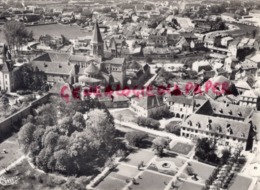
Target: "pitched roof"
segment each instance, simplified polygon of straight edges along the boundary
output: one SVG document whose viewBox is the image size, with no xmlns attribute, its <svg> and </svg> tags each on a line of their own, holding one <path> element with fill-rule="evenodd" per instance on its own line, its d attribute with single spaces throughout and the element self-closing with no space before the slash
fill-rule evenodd
<svg viewBox="0 0 260 190">
<path fill-rule="evenodd" d="M 1 68 L 2 72 L 10 72 L 12 70 L 11 65 L 11 63 L 4 61 L 2 66 L 2 70 Z"/>
<path fill-rule="evenodd" d="M 98 73 L 99 72 L 99 68 L 92 62 L 91 62 L 84 71 L 86 73 Z"/>
<path fill-rule="evenodd" d="M 73 64 L 64 63 L 52 62 L 53 63 L 38 61 L 34 61 L 32 64 L 32 65 L 35 69 L 37 66 L 39 70 L 44 72 L 48 74 L 54 74 L 65 75 L 69 75 L 72 70 L 73 70 L 74 66 Z"/>
<path fill-rule="evenodd" d="M 168 97 L 167 101 L 170 102 L 178 103 L 181 104 L 192 105 L 193 100 L 190 98 L 188 98 L 184 96 L 171 96 L 169 97 Z"/>
<path fill-rule="evenodd" d="M 250 128 L 250 124 L 248 123 L 238 121 L 234 120 L 228 120 L 224 118 L 209 116 L 197 114 L 193 114 L 183 122 L 182 126 L 184 127 L 193 128 L 198 130 L 207 131 L 207 130 L 213 133 L 217 132 L 216 133 L 238 138 L 243 139 L 247 139 L 249 134 Z M 200 126 L 200 127 L 197 126 L 201 125 Z"/>
<path fill-rule="evenodd" d="M 137 98 L 134 98 L 138 103 L 139 106 L 147 110 L 147 109 L 151 109 L 156 107 L 160 107 L 164 105 L 162 98 L 155 95 L 151 96 L 146 96 L 139 98 L 135 97 Z"/>
<path fill-rule="evenodd" d="M 71 54 L 65 53 L 59 53 L 53 52 L 50 52 L 46 53 L 34 59 L 33 61 L 37 61 L 52 62 L 57 62 L 61 63 L 65 62 L 67 63 L 69 59 L 70 55 Z"/>
<path fill-rule="evenodd" d="M 91 42 L 94 43 L 103 43 L 103 41 L 99 27 L 98 22 L 96 22 L 94 28 L 94 30 Z"/>
<path fill-rule="evenodd" d="M 112 59 L 104 61 L 104 63 L 116 64 L 120 64 L 123 65 L 125 61 L 125 58 L 112 58 Z"/>
</svg>

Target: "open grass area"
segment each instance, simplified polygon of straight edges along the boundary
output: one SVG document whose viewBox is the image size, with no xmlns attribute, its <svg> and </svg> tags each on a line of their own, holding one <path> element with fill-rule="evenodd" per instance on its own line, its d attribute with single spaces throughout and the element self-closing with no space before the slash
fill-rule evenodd
<svg viewBox="0 0 260 190">
<path fill-rule="evenodd" d="M 10 137 L 10 138 L 6 140 L 0 144 L 0 170 L 4 169 L 9 165 L 11 164 L 18 159 L 23 155 L 19 147 L 19 145 L 15 138 L 14 137 Z M 4 153 L 3 150 L 5 149 L 7 153 Z"/>
<path fill-rule="evenodd" d="M 158 174 L 147 171 L 146 171 L 141 175 L 141 179 L 136 180 L 137 184 L 133 185 L 131 185 L 131 189 L 134 190 L 164 190 L 164 189 L 170 181 L 172 177 Z"/>
<path fill-rule="evenodd" d="M 7 174 L 3 175 L 4 178 L 9 179 L 18 179 L 17 184 L 12 185 L 8 186 L 4 186 L 4 190 L 17 190 L 26 189 L 30 190 L 37 189 L 48 189 L 55 188 L 55 186 L 57 190 L 60 188 L 61 189 L 60 185 L 66 182 L 65 181 L 65 180 L 57 176 L 54 181 L 53 177 L 47 174 L 41 173 L 32 168 L 29 164 L 27 160 L 25 160 L 20 164 L 18 165 L 14 168 L 10 170 Z"/>
<path fill-rule="evenodd" d="M 139 164 L 143 161 L 144 165 L 145 165 L 156 155 L 153 152 L 142 149 L 137 150 L 136 152 L 132 153 L 126 158 L 124 162 L 126 163 L 134 166 L 138 166 L 138 164 Z"/>
<path fill-rule="evenodd" d="M 129 109 L 125 108 L 127 109 L 115 111 L 111 112 L 111 113 L 115 119 L 116 119 L 120 120 L 120 116 L 121 116 L 121 121 L 136 121 L 134 120 L 138 117 L 137 116 L 134 112 Z"/>
<path fill-rule="evenodd" d="M 189 182 L 186 182 L 182 183 L 182 184 L 178 190 L 201 190 L 203 187 L 203 185 L 201 185 Z"/>
<path fill-rule="evenodd" d="M 181 154 L 186 155 L 188 155 L 194 146 L 192 145 L 186 144 L 179 142 L 178 143 L 174 145 L 171 149 L 171 151 Z"/>
<path fill-rule="evenodd" d="M 199 177 L 203 180 L 207 180 L 210 176 L 215 168 L 215 167 L 205 164 L 199 162 L 195 162 L 194 161 L 190 162 L 190 165 L 194 171 L 194 173 L 198 175 L 198 177 Z M 185 168 L 184 173 L 188 175 L 188 173 L 186 169 Z"/>
<path fill-rule="evenodd" d="M 127 180 L 129 180 L 129 181 L 138 174 L 139 170 L 136 168 L 121 164 L 117 167 L 96 187 L 96 189 L 101 190 L 108 190 L 123 189 L 123 187 L 127 185 Z"/>
<path fill-rule="evenodd" d="M 241 176 L 237 176 L 235 179 L 234 183 L 230 186 L 229 190 L 248 190 L 249 187 L 252 182 L 252 179 Z"/>
</svg>

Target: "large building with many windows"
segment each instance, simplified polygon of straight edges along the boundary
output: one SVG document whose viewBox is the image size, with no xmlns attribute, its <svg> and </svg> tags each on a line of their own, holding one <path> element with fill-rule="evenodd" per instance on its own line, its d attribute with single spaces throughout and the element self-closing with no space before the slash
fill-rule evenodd
<svg viewBox="0 0 260 190">
<path fill-rule="evenodd" d="M 185 119 L 182 125 L 181 132 L 181 136 L 186 137 L 192 139 L 205 138 L 203 137 L 211 138 L 215 138 L 218 145 L 228 146 L 235 147 L 240 146 L 245 149 L 247 144 L 250 132 L 254 125 L 251 120 L 254 110 L 248 107 L 242 107 L 237 105 L 212 101 L 208 100 L 196 111 Z"/>
</svg>

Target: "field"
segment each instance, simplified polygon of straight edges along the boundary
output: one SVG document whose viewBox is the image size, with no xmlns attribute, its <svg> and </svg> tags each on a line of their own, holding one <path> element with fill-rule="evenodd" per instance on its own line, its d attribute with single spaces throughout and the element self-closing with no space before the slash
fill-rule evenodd
<svg viewBox="0 0 260 190">
<path fill-rule="evenodd" d="M 234 182 L 229 189 L 230 190 L 248 190 L 249 187 L 252 181 L 251 179 L 241 176 L 237 176 Z"/>
<path fill-rule="evenodd" d="M 178 190 L 200 190 L 204 187 L 202 185 L 196 184 L 189 182 L 186 182 L 182 183 L 182 184 Z"/>
<path fill-rule="evenodd" d="M 182 143 L 178 142 L 178 143 L 174 145 L 171 149 L 171 151 L 181 154 L 186 155 L 188 155 L 194 146 L 192 145 Z"/>
<path fill-rule="evenodd" d="M 190 165 L 193 169 L 195 174 L 197 174 L 201 179 L 205 181 L 206 180 L 209 178 L 215 168 L 215 167 L 208 165 L 198 162 L 193 161 L 189 163 L 191 164 Z M 184 173 L 188 175 L 187 171 L 186 170 L 185 168 Z"/>
<path fill-rule="evenodd" d="M 6 140 L 0 144 L 0 170 L 4 169 L 9 165 L 11 164 L 18 159 L 23 155 L 20 149 L 19 150 L 19 145 L 17 141 L 15 140 L 14 136 L 16 136 L 17 135 L 13 135 L 13 136 Z M 3 150 L 5 149 L 7 153 L 4 153 Z"/>
</svg>

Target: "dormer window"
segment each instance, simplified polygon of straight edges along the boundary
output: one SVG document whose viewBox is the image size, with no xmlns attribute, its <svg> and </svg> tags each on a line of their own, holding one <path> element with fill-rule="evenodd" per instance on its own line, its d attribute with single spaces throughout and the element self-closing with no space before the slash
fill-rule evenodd
<svg viewBox="0 0 260 190">
<path fill-rule="evenodd" d="M 242 117 L 242 113 L 240 112 L 238 112 L 238 116 Z"/>
<path fill-rule="evenodd" d="M 47 67 L 48 66 L 45 62 L 44 65 L 44 67 Z"/>
<path fill-rule="evenodd" d="M 227 122 L 226 128 L 230 128 L 230 124 L 228 123 Z"/>
<path fill-rule="evenodd" d="M 227 131 L 231 136 L 233 134 L 233 130 L 230 128 L 228 128 Z"/>
<path fill-rule="evenodd" d="M 188 125 L 192 126 L 192 122 L 193 121 L 189 120 Z"/>
<path fill-rule="evenodd" d="M 245 138 L 245 133 L 242 133 L 241 136 L 243 138 Z"/>
<path fill-rule="evenodd" d="M 232 115 L 232 111 L 230 109 L 229 114 L 230 115 Z"/>
<path fill-rule="evenodd" d="M 210 123 L 207 125 L 207 129 L 211 130 L 212 128 L 211 124 Z"/>
<path fill-rule="evenodd" d="M 201 125 L 198 121 L 196 125 L 198 128 L 201 128 Z"/>
<path fill-rule="evenodd" d="M 223 113 L 223 109 L 220 109 L 219 112 L 222 113 Z"/>
</svg>

